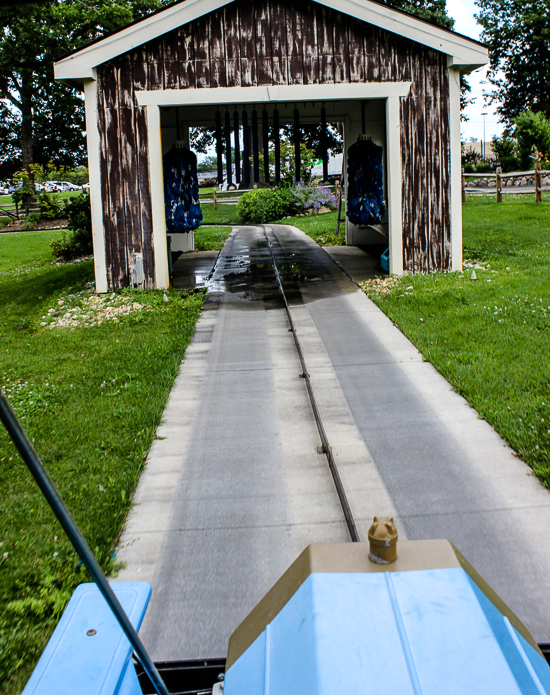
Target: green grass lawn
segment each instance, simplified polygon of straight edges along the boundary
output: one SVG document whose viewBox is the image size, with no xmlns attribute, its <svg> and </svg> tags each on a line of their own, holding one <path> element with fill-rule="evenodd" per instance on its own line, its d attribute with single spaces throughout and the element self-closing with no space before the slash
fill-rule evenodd
<svg viewBox="0 0 550 695">
<path fill-rule="evenodd" d="M 231 233 L 232 229 L 231 227 L 216 226 L 217 227 L 209 227 L 201 226 L 199 229 L 195 230 L 195 250 L 199 251 L 214 250 L 221 250 L 225 242 Z"/>
<path fill-rule="evenodd" d="M 0 385 L 6 393 L 92 549 L 106 570 L 113 569 L 112 553 L 131 500 L 132 494 L 185 350 L 201 309 L 202 295 L 166 292 L 169 302 L 163 301 L 163 291 L 129 292 L 97 299 L 89 290 L 94 275 L 92 262 L 54 266 L 48 244 L 53 232 L 30 232 L 0 235 Z M 0 693 L 12 695 L 21 691 L 75 585 L 89 579 L 1 425 L 0 430 Z M 68 328 L 49 328 L 63 320 L 70 324 Z M 107 320 L 106 315 L 117 316 L 117 320 Z"/>
<path fill-rule="evenodd" d="M 214 203 L 206 203 L 200 205 L 203 213 L 203 225 L 226 225 L 239 224 L 241 223 L 237 214 L 237 205 L 227 204 L 218 204 L 216 210 L 214 210 Z"/>
<path fill-rule="evenodd" d="M 341 222 L 339 235 L 336 233 L 337 225 L 337 211 L 332 212 L 319 215 L 300 215 L 287 218 L 268 224 L 288 224 L 297 227 L 303 231 L 313 239 L 321 246 L 330 246 L 345 245 L 345 221 Z M 344 211 L 342 211 L 342 216 L 344 215 Z"/>
<path fill-rule="evenodd" d="M 550 208 L 549 201 L 537 205 L 531 196 L 505 197 L 503 203 L 497 204 L 493 197 L 468 197 L 463 209 L 465 271 L 458 273 L 417 275 L 362 284 L 365 291 L 456 389 L 502 436 L 523 460 L 527 462 L 545 485 L 550 488 Z M 473 269 L 478 280 L 470 279 Z"/>
</svg>

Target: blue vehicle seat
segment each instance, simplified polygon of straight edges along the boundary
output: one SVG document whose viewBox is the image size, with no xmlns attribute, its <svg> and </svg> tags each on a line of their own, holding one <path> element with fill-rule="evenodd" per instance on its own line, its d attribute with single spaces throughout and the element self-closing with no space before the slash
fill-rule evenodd
<svg viewBox="0 0 550 695">
<path fill-rule="evenodd" d="M 77 587 L 24 690 L 23 695 L 115 695 L 143 695 L 131 660 L 132 648 L 95 584 L 87 583 Z M 151 586 L 143 582 L 112 582 L 111 586 L 134 627 L 139 631 L 151 594 Z"/>
</svg>

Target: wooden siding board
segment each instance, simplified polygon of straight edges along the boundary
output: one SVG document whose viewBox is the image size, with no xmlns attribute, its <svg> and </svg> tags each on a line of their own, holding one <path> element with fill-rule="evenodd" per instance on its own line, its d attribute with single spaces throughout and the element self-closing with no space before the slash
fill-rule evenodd
<svg viewBox="0 0 550 695">
<path fill-rule="evenodd" d="M 107 273 L 107 279 L 109 287 L 112 287 L 112 268 L 113 264 L 112 243 L 114 235 L 111 224 L 110 203 L 110 199 L 108 183 L 108 175 L 106 130 L 105 110 L 101 107 L 98 111 L 98 127 L 100 142 L 100 183 L 102 203 L 102 215 L 105 234 L 105 258 Z"/>
<path fill-rule="evenodd" d="M 380 33 L 379 28 L 367 25 L 364 32 L 364 37 L 363 47 L 365 59 L 365 76 L 367 82 L 377 82 L 381 80 L 380 58 L 379 37 Z"/>
<path fill-rule="evenodd" d="M 346 22 L 347 18 L 344 14 L 334 13 L 333 30 L 334 34 L 333 39 L 334 59 L 335 63 L 334 72 L 334 83 L 349 82 L 349 52 L 348 35 Z"/>
<path fill-rule="evenodd" d="M 256 58 L 242 58 L 240 62 L 241 66 L 241 82 L 243 87 L 250 86 L 254 86 L 256 83 Z"/>
<path fill-rule="evenodd" d="M 407 271 L 412 271 L 414 267 L 414 233 L 412 227 L 412 217 L 414 213 L 413 184 L 412 175 L 414 156 L 414 148 L 412 134 L 411 102 L 413 98 L 409 96 L 400 100 L 400 107 L 402 166 L 403 170 L 402 187 L 402 223 L 403 245 L 403 268 Z"/>
<path fill-rule="evenodd" d="M 135 109 L 134 114 L 135 122 L 136 144 L 137 179 L 138 185 L 138 208 L 140 219 L 144 271 L 148 288 L 154 286 L 154 252 L 152 238 L 152 213 L 150 189 L 148 155 L 148 143 L 146 109 L 142 107 Z"/>
<path fill-rule="evenodd" d="M 233 3 L 223 8 L 224 15 L 225 47 L 225 60 L 238 60 L 241 54 L 240 49 L 239 18 L 239 8 L 237 3 Z"/>
<path fill-rule="evenodd" d="M 132 108 L 120 108 L 119 113 L 120 149 L 120 180 L 119 184 L 120 194 L 122 198 L 121 203 L 124 213 L 127 252 L 129 257 L 142 251 L 141 226 L 139 210 L 139 185 L 135 173 L 137 164 L 136 149 L 136 136 L 134 118 L 134 112 Z"/>
<path fill-rule="evenodd" d="M 308 4 L 302 20 L 302 40 L 303 62 L 303 84 L 315 84 L 319 83 L 319 59 L 317 49 L 318 42 L 316 18 L 311 4 Z"/>
<path fill-rule="evenodd" d="M 253 29 L 255 20 L 254 15 L 254 8 L 252 2 L 249 1 L 239 4 L 239 13 L 240 53 L 241 59 L 246 59 L 250 60 L 255 58 L 256 52 L 255 34 Z"/>
<path fill-rule="evenodd" d="M 105 109 L 105 143 L 106 169 L 109 175 L 106 182 L 109 200 L 109 227 L 111 238 L 111 277 L 114 289 L 118 289 L 128 284 L 127 263 L 127 244 L 125 218 L 121 197 L 120 174 L 121 167 L 120 152 L 120 132 L 117 109 Z"/>
<path fill-rule="evenodd" d="M 284 6 L 277 0 L 273 0 L 269 4 L 271 35 L 271 54 L 274 59 L 280 59 L 287 56 L 286 14 Z"/>
<path fill-rule="evenodd" d="M 443 270 L 450 270 L 452 261 L 451 254 L 451 212 L 450 163 L 451 159 L 450 146 L 450 108 L 449 77 L 445 56 L 440 54 L 439 58 L 440 112 L 440 131 L 441 163 L 441 188 L 442 192 L 441 201 L 441 217 L 443 225 Z"/>
</svg>

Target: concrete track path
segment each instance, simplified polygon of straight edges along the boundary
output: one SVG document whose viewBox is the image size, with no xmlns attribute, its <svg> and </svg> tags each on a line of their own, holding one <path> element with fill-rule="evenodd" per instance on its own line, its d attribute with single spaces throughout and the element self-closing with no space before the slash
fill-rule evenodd
<svg viewBox="0 0 550 695">
<path fill-rule="evenodd" d="M 449 538 L 529 627 L 538 641 L 550 641 L 550 496 L 485 421 L 481 419 L 342 271 L 362 272 L 356 254 L 329 255 L 298 229 L 279 226 L 235 228 L 218 259 L 192 345 L 188 348 L 139 486 L 119 551 L 119 559 L 127 564 L 118 579 L 151 581 L 154 594 L 141 633 L 155 660 L 224 656 L 230 633 L 308 543 L 349 539 L 325 457 L 316 453 L 319 440 L 294 346 L 275 280 L 267 237 L 272 245 L 324 422 L 361 536 L 365 540 L 373 514 L 394 515 L 401 538 Z"/>
</svg>

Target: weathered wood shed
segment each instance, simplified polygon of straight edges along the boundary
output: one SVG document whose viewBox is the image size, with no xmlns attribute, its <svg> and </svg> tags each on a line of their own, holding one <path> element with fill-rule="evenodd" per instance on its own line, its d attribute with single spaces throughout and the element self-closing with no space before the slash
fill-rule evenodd
<svg viewBox="0 0 550 695">
<path fill-rule="evenodd" d="M 300 106 L 301 122 L 318 122 L 322 104 L 328 121 L 343 124 L 346 150 L 364 129 L 384 151 L 384 189 L 387 211 L 385 222 L 389 240 L 391 273 L 460 269 L 462 261 L 460 106 L 460 76 L 487 63 L 487 51 L 481 44 L 370 0 L 184 0 L 69 55 L 55 64 L 55 78 L 84 87 L 85 96 L 96 284 L 99 292 L 126 286 L 137 258 L 144 269 L 145 286 L 163 288 L 169 285 L 164 207 L 162 156 L 181 133 L 181 126 L 215 125 L 215 110 L 276 109 L 282 123 L 291 122 L 294 109 Z M 346 221 L 347 244 L 370 243 L 374 232 Z"/>
</svg>

